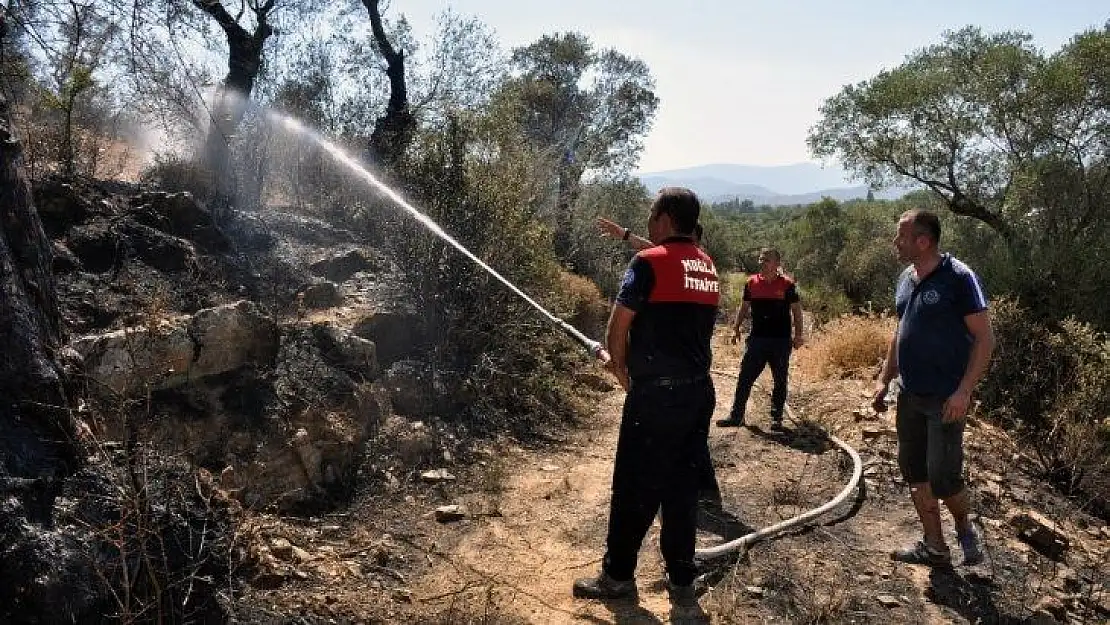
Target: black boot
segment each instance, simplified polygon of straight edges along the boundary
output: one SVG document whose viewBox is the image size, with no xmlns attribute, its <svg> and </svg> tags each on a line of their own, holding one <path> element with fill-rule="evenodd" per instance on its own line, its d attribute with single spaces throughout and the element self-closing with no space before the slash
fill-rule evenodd
<svg viewBox="0 0 1110 625">
<path fill-rule="evenodd" d="M 575 581 L 573 585 L 573 596 L 579 598 L 601 600 L 608 600 L 634 596 L 638 593 L 634 578 L 627 581 L 620 581 L 614 580 L 603 569 L 598 576 L 590 578 L 582 578 Z"/>
</svg>

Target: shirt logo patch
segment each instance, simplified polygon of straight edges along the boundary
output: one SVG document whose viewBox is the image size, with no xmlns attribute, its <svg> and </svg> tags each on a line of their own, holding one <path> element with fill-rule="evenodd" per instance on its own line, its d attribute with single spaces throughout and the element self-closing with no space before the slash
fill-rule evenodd
<svg viewBox="0 0 1110 625">
<path fill-rule="evenodd" d="M 935 290 L 931 289 L 926 291 L 922 295 L 922 299 L 925 304 L 932 305 L 937 303 L 940 299 L 940 294 Z"/>
<path fill-rule="evenodd" d="M 635 281 L 635 273 L 631 267 L 626 270 L 621 282 L 620 289 L 630 289 Z"/>
</svg>

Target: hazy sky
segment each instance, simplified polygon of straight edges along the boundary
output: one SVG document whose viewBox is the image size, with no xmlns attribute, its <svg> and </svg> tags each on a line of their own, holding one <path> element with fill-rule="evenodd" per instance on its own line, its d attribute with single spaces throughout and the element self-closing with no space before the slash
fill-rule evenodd
<svg viewBox="0 0 1110 625">
<path fill-rule="evenodd" d="M 406 14 L 417 36 L 428 35 L 436 15 L 449 6 L 459 13 L 477 17 L 493 28 L 506 48 L 529 43 L 547 33 L 571 30 L 586 33 L 599 47 L 612 47 L 646 61 L 655 77 L 660 106 L 641 159 L 641 171 L 655 171 L 709 163 L 776 165 L 812 160 L 804 143 L 807 130 L 817 119 L 821 102 L 845 85 L 867 79 L 883 68 L 895 66 L 911 51 L 938 41 L 943 31 L 973 24 L 991 31 L 1018 29 L 1031 33 L 1040 47 L 1053 51 L 1082 29 L 1103 25 L 1110 16 L 1108 0 L 935 0 L 925 3 L 867 0 L 665 0 L 392 0 L 386 15 Z"/>
</svg>

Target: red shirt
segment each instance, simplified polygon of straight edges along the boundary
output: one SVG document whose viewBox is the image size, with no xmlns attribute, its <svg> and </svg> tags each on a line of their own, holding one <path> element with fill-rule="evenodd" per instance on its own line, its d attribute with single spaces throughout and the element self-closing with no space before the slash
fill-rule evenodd
<svg viewBox="0 0 1110 625">
<path fill-rule="evenodd" d="M 717 273 L 712 259 L 688 238 L 671 238 L 659 245 L 642 251 L 634 258 L 627 271 L 617 298 L 618 304 L 637 312 L 630 329 L 628 363 L 629 375 L 634 379 L 689 376 L 708 372 L 711 358 L 710 341 L 715 323 L 720 294 Z"/>
<path fill-rule="evenodd" d="M 752 322 L 751 336 L 763 338 L 791 338 L 791 305 L 800 301 L 795 283 L 790 279 L 780 275 L 771 280 L 766 280 L 760 272 L 749 277 L 744 289 L 743 300 L 750 302 Z"/>
</svg>

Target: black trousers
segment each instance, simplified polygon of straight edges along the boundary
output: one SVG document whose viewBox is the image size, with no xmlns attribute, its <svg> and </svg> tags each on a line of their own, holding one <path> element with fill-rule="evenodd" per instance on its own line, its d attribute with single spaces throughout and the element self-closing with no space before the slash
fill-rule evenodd
<svg viewBox="0 0 1110 625">
<path fill-rule="evenodd" d="M 789 361 L 792 350 L 792 342 L 790 338 L 749 337 L 746 343 L 746 348 L 741 362 L 734 400 L 730 413 L 730 417 L 737 420 L 743 419 L 752 387 L 766 366 L 770 366 L 773 379 L 772 406 L 771 413 L 774 418 L 781 419 L 787 398 L 787 388 Z"/>
<path fill-rule="evenodd" d="M 676 585 L 690 585 L 696 576 L 694 558 L 699 481 L 704 478 L 704 463 L 707 455 L 706 438 L 715 400 L 713 384 L 707 377 L 696 382 L 668 387 L 633 381 L 625 401 L 615 460 L 606 552 L 603 567 L 610 577 L 622 581 L 633 578 L 642 541 L 656 514 L 660 512 L 662 529 L 660 544 L 669 580 Z"/>
</svg>

